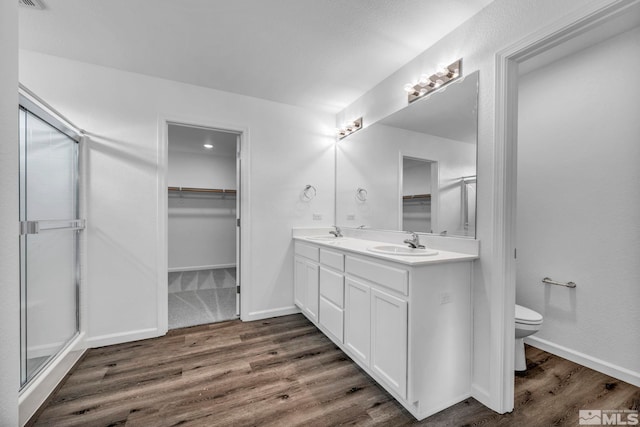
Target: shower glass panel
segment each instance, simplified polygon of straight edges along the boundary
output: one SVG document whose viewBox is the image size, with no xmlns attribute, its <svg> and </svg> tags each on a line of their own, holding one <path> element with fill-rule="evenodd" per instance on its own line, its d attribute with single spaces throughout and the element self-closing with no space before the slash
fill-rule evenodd
<svg viewBox="0 0 640 427">
<path fill-rule="evenodd" d="M 21 386 L 25 385 L 77 335 L 79 330 L 78 309 L 78 234 L 84 225 L 78 216 L 78 145 L 76 141 L 53 125 L 21 106 L 19 113 L 20 127 L 20 210 L 21 232 L 20 240 L 21 268 Z"/>
</svg>

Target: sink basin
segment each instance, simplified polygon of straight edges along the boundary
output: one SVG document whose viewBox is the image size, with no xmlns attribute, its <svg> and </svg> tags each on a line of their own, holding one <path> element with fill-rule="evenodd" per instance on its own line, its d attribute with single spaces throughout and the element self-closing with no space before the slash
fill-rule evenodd
<svg viewBox="0 0 640 427">
<path fill-rule="evenodd" d="M 331 235 L 324 235 L 320 236 L 316 236 L 306 237 L 306 239 L 315 241 L 330 242 L 336 242 L 342 239 L 344 239 L 344 237 L 338 237 Z"/>
<path fill-rule="evenodd" d="M 367 248 L 367 250 L 371 252 L 389 255 L 404 256 L 430 256 L 437 255 L 438 251 L 428 249 L 420 248 L 411 248 L 406 246 L 392 245 L 381 245 Z"/>
</svg>

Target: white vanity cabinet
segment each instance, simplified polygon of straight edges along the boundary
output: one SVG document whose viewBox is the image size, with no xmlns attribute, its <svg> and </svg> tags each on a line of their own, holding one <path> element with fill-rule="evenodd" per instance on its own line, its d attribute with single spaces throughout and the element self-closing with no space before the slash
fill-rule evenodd
<svg viewBox="0 0 640 427">
<path fill-rule="evenodd" d="M 384 259 L 338 246 L 316 245 L 296 241 L 296 303 L 311 321 L 418 419 L 422 419 L 469 397 L 471 385 L 472 318 L 471 299 L 471 256 L 461 259 L 460 254 L 451 253 L 451 258 L 440 258 L 435 261 L 411 262 L 396 262 L 392 259 Z M 309 285 L 315 273 L 317 278 L 317 311 L 308 308 L 311 300 L 307 294 L 316 287 Z"/>
<path fill-rule="evenodd" d="M 385 383 L 395 391 L 401 398 L 406 399 L 407 385 L 407 353 L 408 305 L 407 301 L 393 296 L 372 287 L 371 292 L 371 342 L 370 346 L 371 356 L 370 369 L 383 379 Z"/>
<path fill-rule="evenodd" d="M 349 278 L 346 280 L 345 299 L 345 340 L 344 344 L 352 356 L 367 367 L 370 365 L 370 330 L 371 332 L 370 301 L 371 291 L 368 285 Z"/>
<path fill-rule="evenodd" d="M 294 289 L 294 302 L 311 321 L 317 323 L 318 319 L 319 305 L 319 248 L 314 246 L 299 243 L 295 243 L 295 250 Z"/>
<path fill-rule="evenodd" d="M 320 313 L 320 318 L 319 323 L 322 330 L 336 342 L 342 344 L 344 336 L 344 266 L 345 254 L 325 248 L 320 248 L 320 283 L 319 287 Z"/>
</svg>

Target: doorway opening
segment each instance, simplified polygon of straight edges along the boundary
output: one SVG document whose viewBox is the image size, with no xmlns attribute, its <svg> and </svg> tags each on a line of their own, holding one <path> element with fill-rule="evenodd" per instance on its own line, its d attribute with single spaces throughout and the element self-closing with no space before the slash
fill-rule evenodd
<svg viewBox="0 0 640 427">
<path fill-rule="evenodd" d="M 172 329 L 229 320 L 238 318 L 240 313 L 240 260 L 239 253 L 240 231 L 239 223 L 240 201 L 240 133 L 232 131 L 179 124 L 168 123 L 167 136 L 168 146 L 167 165 L 168 203 L 167 216 L 168 263 L 168 329 Z"/>
<path fill-rule="evenodd" d="M 430 160 L 406 156 L 402 156 L 401 205 L 401 230 L 430 233 L 437 228 L 437 215 L 434 214 L 436 210 L 432 205 L 432 200 L 436 200 L 434 192 L 437 193 L 438 185 L 438 163 L 434 161 Z"/>
<path fill-rule="evenodd" d="M 523 183 L 516 180 L 520 174 L 518 162 L 518 118 L 518 93 L 521 76 L 538 68 L 548 66 L 556 61 L 623 33 L 637 28 L 640 21 L 640 8 L 636 2 L 617 2 L 612 4 L 583 9 L 581 16 L 570 16 L 496 54 L 497 72 L 495 160 L 497 173 L 494 185 L 496 213 L 494 217 L 496 262 L 492 269 L 496 272 L 496 284 L 503 302 L 501 336 L 502 358 L 498 362 L 504 374 L 494 380 L 494 387 L 500 391 L 500 412 L 508 412 L 513 408 L 514 360 L 514 311 L 517 276 L 521 273 L 520 259 L 524 256 L 520 247 L 516 253 L 516 242 L 519 226 L 517 221 L 522 209 L 518 212 L 518 204 L 522 206 L 518 189 Z M 573 169 L 582 165 L 580 156 L 585 153 L 584 146 L 564 157 L 568 167 L 562 169 L 569 180 L 574 179 L 571 175 Z M 594 357 L 578 358 L 579 352 L 574 351 L 573 355 L 556 353 L 568 359 L 597 370 L 605 371 L 593 364 Z M 545 197 L 545 205 L 536 208 L 563 210 Z M 581 105 L 603 102 L 598 93 Z M 573 197 L 583 188 L 577 188 L 565 195 L 569 199 Z M 588 119 L 582 118 L 579 128 L 592 125 Z M 537 179 L 544 178 L 545 170 L 538 168 L 536 175 Z M 578 75 L 565 72 L 564 80 L 568 81 Z M 589 67 L 582 67 L 580 74 L 590 71 Z M 516 271 L 516 255 L 518 256 L 518 271 Z M 598 123 L 610 123 L 599 118 Z M 547 242 L 553 247 L 556 242 Z M 546 162 L 538 166 L 548 166 Z M 621 375 L 620 370 L 613 375 Z M 545 122 L 544 126 L 553 126 Z M 541 144 L 537 149 L 543 149 Z"/>
</svg>

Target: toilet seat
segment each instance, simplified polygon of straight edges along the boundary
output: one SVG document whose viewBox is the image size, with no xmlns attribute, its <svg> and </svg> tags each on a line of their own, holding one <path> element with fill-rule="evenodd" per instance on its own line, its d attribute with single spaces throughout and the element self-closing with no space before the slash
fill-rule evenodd
<svg viewBox="0 0 640 427">
<path fill-rule="evenodd" d="M 529 325 L 538 325 L 542 323 L 543 319 L 542 315 L 533 310 L 516 304 L 515 309 L 515 322 L 520 324 Z"/>
</svg>

